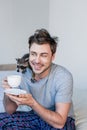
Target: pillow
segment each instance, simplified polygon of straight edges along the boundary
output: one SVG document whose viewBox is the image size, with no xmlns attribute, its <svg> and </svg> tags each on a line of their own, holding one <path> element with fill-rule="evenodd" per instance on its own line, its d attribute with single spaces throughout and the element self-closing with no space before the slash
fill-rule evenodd
<svg viewBox="0 0 87 130">
<path fill-rule="evenodd" d="M 87 130 L 87 100 L 86 102 L 87 98 L 87 89 L 83 88 L 85 89 L 75 88 L 74 90 L 73 101 L 75 114 L 76 126 L 76 130 Z"/>
</svg>

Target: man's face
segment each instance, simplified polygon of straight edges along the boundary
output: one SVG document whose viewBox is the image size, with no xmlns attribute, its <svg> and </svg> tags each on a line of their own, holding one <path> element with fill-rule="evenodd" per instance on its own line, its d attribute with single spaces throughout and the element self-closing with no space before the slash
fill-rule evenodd
<svg viewBox="0 0 87 130">
<path fill-rule="evenodd" d="M 29 62 L 31 66 L 34 73 L 37 74 L 44 74 L 48 73 L 48 70 L 50 69 L 48 69 L 52 62 L 54 58 L 54 54 L 53 56 L 49 45 L 50 44 L 45 44 L 39 45 L 35 43 L 34 42 L 30 48 L 29 52 L 30 54 L 29 58 Z"/>
</svg>

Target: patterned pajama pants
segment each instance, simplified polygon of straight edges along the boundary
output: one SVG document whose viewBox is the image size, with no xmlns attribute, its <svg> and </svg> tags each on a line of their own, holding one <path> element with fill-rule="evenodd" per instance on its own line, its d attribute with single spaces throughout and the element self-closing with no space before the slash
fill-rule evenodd
<svg viewBox="0 0 87 130">
<path fill-rule="evenodd" d="M 74 119 L 73 119 L 69 117 L 68 117 L 65 125 L 64 128 L 60 129 L 58 129 L 54 128 L 41 119 L 39 116 L 32 111 L 28 112 L 15 112 L 14 114 L 10 115 L 6 113 L 0 113 L 0 130 L 76 130 L 75 127 L 75 123 Z"/>
</svg>

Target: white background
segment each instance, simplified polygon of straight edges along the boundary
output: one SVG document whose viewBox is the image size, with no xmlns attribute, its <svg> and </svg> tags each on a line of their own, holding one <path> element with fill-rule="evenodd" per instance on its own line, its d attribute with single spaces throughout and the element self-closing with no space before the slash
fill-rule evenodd
<svg viewBox="0 0 87 130">
<path fill-rule="evenodd" d="M 55 61 L 59 64 L 61 64 L 67 68 L 72 72 L 74 79 L 74 86 L 77 87 L 82 88 L 87 87 L 87 1 L 85 0 L 50 0 L 50 16 L 49 23 L 50 33 L 51 31 L 53 35 L 55 35 L 59 36 L 59 46 L 57 52 L 57 57 Z"/>
<path fill-rule="evenodd" d="M 77 87 L 82 88 L 86 88 L 87 86 L 87 57 L 86 59 L 87 53 L 87 0 L 0 0 L 0 64 L 9 63 L 16 63 L 15 58 L 19 57 L 23 54 L 28 52 L 28 38 L 36 29 L 41 28 L 45 28 L 49 30 L 52 35 L 55 35 L 59 37 L 59 43 L 56 56 L 55 62 L 64 66 L 70 70 L 73 75 L 74 81 L 74 86 Z"/>
<path fill-rule="evenodd" d="M 0 64 L 9 63 L 16 63 L 15 57 L 16 58 L 20 57 L 24 54 L 28 52 L 28 39 L 29 37 L 36 29 L 41 28 L 48 28 L 49 17 L 49 4 L 48 0 L 0 0 Z"/>
</svg>

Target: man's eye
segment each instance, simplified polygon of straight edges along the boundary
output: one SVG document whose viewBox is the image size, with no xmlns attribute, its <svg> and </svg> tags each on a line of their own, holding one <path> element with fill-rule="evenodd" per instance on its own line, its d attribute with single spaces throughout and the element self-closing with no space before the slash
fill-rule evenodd
<svg viewBox="0 0 87 130">
<path fill-rule="evenodd" d="M 31 53 L 32 56 L 35 56 L 35 53 Z"/>
<path fill-rule="evenodd" d="M 47 55 L 42 55 L 42 57 L 47 57 Z"/>
</svg>

